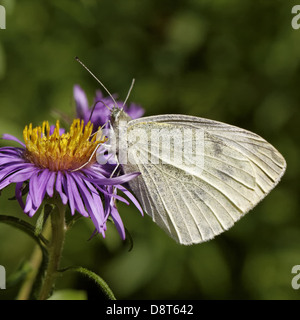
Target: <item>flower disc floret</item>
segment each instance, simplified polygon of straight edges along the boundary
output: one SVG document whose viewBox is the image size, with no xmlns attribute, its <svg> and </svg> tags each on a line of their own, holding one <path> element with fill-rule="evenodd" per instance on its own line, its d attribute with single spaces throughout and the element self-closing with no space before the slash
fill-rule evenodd
<svg viewBox="0 0 300 320">
<path fill-rule="evenodd" d="M 61 134 L 61 131 L 59 121 L 57 121 L 54 129 L 50 127 L 48 121 L 44 121 L 42 125 L 32 129 L 32 124 L 26 126 L 23 132 L 23 135 L 26 147 L 25 158 L 30 162 L 41 168 L 46 168 L 52 171 L 56 171 L 75 170 L 85 164 L 90 164 L 95 162 L 95 157 L 91 157 L 98 146 L 106 141 L 104 137 L 100 140 L 95 139 L 102 134 L 92 135 L 93 126 L 89 121 L 85 126 L 83 120 L 75 119 L 70 127 L 69 132 Z"/>
</svg>

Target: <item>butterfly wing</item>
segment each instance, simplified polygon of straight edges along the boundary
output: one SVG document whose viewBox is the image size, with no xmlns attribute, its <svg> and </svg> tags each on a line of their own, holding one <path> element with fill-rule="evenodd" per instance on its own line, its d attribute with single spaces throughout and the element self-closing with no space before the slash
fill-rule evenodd
<svg viewBox="0 0 300 320">
<path fill-rule="evenodd" d="M 121 164 L 125 173 L 138 171 L 142 174 L 128 183 L 130 187 L 140 202 L 146 213 L 177 242 L 187 245 L 206 241 L 228 229 L 271 191 L 279 181 L 285 170 L 286 164 L 281 154 L 270 144 L 258 135 L 240 128 L 219 122 L 201 118 L 183 115 L 163 115 L 141 118 L 130 121 L 126 127 L 128 147 L 127 152 L 128 162 Z M 170 150 L 170 154 L 161 152 L 164 145 Z M 197 142 L 200 150 L 195 157 L 194 153 Z M 192 136 L 185 133 L 193 132 Z"/>
</svg>

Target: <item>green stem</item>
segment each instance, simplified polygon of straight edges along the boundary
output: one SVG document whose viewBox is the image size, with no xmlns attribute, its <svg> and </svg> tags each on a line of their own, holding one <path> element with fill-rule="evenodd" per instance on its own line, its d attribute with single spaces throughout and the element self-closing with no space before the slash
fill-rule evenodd
<svg viewBox="0 0 300 320">
<path fill-rule="evenodd" d="M 86 276 L 90 279 L 95 281 L 95 282 L 100 288 L 107 298 L 111 300 L 116 300 L 116 299 L 112 291 L 108 285 L 100 276 L 93 272 L 85 268 L 81 267 L 73 266 L 74 267 L 70 267 L 60 270 L 60 272 L 62 272 L 73 271 L 78 272 Z"/>
<path fill-rule="evenodd" d="M 30 267 L 31 271 L 28 274 L 24 282 L 19 291 L 18 295 L 16 299 L 19 300 L 28 300 L 30 296 L 32 289 L 34 283 L 38 273 L 38 271 L 42 262 L 42 253 L 37 245 L 35 245 L 35 247 L 29 262 Z"/>
<path fill-rule="evenodd" d="M 38 282 L 36 278 L 39 276 L 39 273 L 44 274 L 42 271 L 46 269 L 48 258 L 48 240 L 47 240 L 49 232 L 46 230 L 50 229 L 48 228 L 42 232 L 44 233 L 36 233 L 36 228 L 30 224 L 18 218 L 12 216 L 0 215 L 0 223 L 4 223 L 12 226 L 28 234 L 31 238 L 35 240 L 37 244 L 31 257 L 29 264 L 32 270 L 28 272 L 25 280 L 23 284 L 20 289 L 19 293 L 17 297 L 18 300 L 27 300 L 31 298 L 31 293 L 34 284 Z M 39 280 L 43 277 L 40 276 L 38 280 Z M 40 273 L 39 269 L 42 269 Z"/>
<path fill-rule="evenodd" d="M 24 298 L 26 300 L 30 299 L 31 300 L 36 300 L 38 296 L 44 277 L 45 271 L 47 267 L 48 263 L 48 258 L 49 256 L 48 251 L 49 241 L 47 240 L 47 253 L 43 255 L 41 259 L 37 251 L 38 248 L 35 248 L 31 258 L 30 263 L 32 267 L 32 273 L 28 275 L 27 281 L 25 281 L 22 289 L 21 287 L 19 298 Z M 50 219 L 44 223 L 43 229 L 41 229 L 37 233 L 37 225 L 35 229 L 35 234 L 42 235 L 48 240 L 51 234 L 51 223 Z M 30 294 L 26 296 L 26 286 L 27 288 L 27 293 Z M 22 290 L 25 294 L 22 297 Z"/>
<path fill-rule="evenodd" d="M 38 299 L 40 300 L 44 300 L 48 299 L 52 292 L 53 287 L 56 279 L 59 274 L 59 267 L 64 241 L 66 228 L 65 227 L 65 206 L 60 202 L 58 201 L 54 204 L 56 205 L 54 209 L 51 213 L 51 220 L 52 234 L 51 241 L 49 247 L 49 261 L 46 269 L 45 276 L 40 292 Z"/>
</svg>

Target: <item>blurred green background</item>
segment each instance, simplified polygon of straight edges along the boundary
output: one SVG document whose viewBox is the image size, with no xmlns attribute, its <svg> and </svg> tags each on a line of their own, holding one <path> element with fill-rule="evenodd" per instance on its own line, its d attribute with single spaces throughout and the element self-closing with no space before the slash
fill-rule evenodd
<svg viewBox="0 0 300 320">
<path fill-rule="evenodd" d="M 121 216 L 134 241 L 133 251 L 127 252 L 131 244 L 121 241 L 113 225 L 109 225 L 106 240 L 99 236 L 88 241 L 94 226 L 86 219 L 81 219 L 67 235 L 62 266 L 81 265 L 95 271 L 105 279 L 119 299 L 299 299 L 300 291 L 292 288 L 292 266 L 300 264 L 299 135 L 300 75 L 300 30 L 291 28 L 291 10 L 296 1 L 270 0 L 257 1 L 247 0 L 125 0 L 103 1 L 89 0 L 74 1 L 60 0 L 28 1 L 2 0 L 0 4 L 6 7 L 6 29 L 0 31 L 0 132 L 13 134 L 22 139 L 22 130 L 30 121 L 36 126 L 46 119 L 54 122 L 53 111 L 55 109 L 73 116 L 75 109 L 72 90 L 74 84 L 80 84 L 87 94 L 91 103 L 98 84 L 73 58 L 78 55 L 113 93 L 117 92 L 121 98 L 125 97 L 133 77 L 137 82 L 129 99 L 144 106 L 147 115 L 170 113 L 182 113 L 226 122 L 255 132 L 270 142 L 285 156 L 288 166 L 285 176 L 269 196 L 231 229 L 210 242 L 189 247 L 179 246 L 154 224 L 148 216 L 143 218 L 133 206 L 120 206 Z M 0 264 L 6 267 L 7 276 L 11 275 L 23 261 L 30 257 L 34 244 L 28 236 L 8 226 L 0 224 Z M 74 274 L 67 274 L 58 280 L 58 289 L 76 289 L 85 291 L 89 299 L 103 299 L 93 282 Z M 0 214 L 14 215 L 33 223 L 35 219 L 28 219 L 16 203 L 7 199 L 13 195 L 13 187 L 2 191 L 0 202 Z M 18 286 L 0 291 L 0 299 L 13 299 L 18 291 Z"/>
</svg>

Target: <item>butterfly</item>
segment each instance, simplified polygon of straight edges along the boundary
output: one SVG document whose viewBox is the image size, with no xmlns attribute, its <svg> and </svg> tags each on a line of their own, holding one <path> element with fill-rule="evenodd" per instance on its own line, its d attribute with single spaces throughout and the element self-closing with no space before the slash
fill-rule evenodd
<svg viewBox="0 0 300 320">
<path fill-rule="evenodd" d="M 116 158 L 124 173 L 140 172 L 139 176 L 128 182 L 130 188 L 140 203 L 145 212 L 151 217 L 153 221 L 178 243 L 185 245 L 197 244 L 211 239 L 232 227 L 236 222 L 254 207 L 277 185 L 286 170 L 286 162 L 284 158 L 273 146 L 260 136 L 254 133 L 229 124 L 194 116 L 174 114 L 159 115 L 139 118 L 133 120 L 115 103 L 111 113 Z M 97 78 L 79 61 L 96 79 L 113 98 L 109 92 Z"/>
<path fill-rule="evenodd" d="M 121 164 L 124 173 L 141 172 L 139 176 L 129 182 L 129 186 L 139 201 L 144 210 L 168 235 L 181 244 L 187 245 L 199 243 L 209 240 L 228 229 L 255 206 L 276 186 L 286 169 L 286 162 L 282 155 L 269 143 L 255 133 L 227 124 L 220 122 L 193 116 L 174 114 L 159 115 L 130 120 L 123 110 L 116 110 L 113 114 L 113 125 L 114 131 L 120 130 L 119 125 L 123 122 L 122 135 L 128 137 L 128 143 L 134 143 L 131 147 L 126 148 L 127 161 Z M 181 143 L 181 151 L 176 144 L 174 136 L 188 130 L 198 130 L 200 134 L 190 138 L 200 140 L 200 151 L 197 155 L 198 159 L 188 152 L 184 154 L 184 143 Z M 124 156 L 124 137 L 121 143 L 117 144 L 117 156 L 122 151 Z M 163 152 L 163 141 L 166 141 L 173 157 Z M 179 160 L 177 150 L 182 157 L 187 157 L 187 161 Z M 181 142 L 192 142 L 182 139 Z M 156 132 L 152 138 L 152 131 Z M 160 138 L 162 143 L 156 139 Z"/>
</svg>

